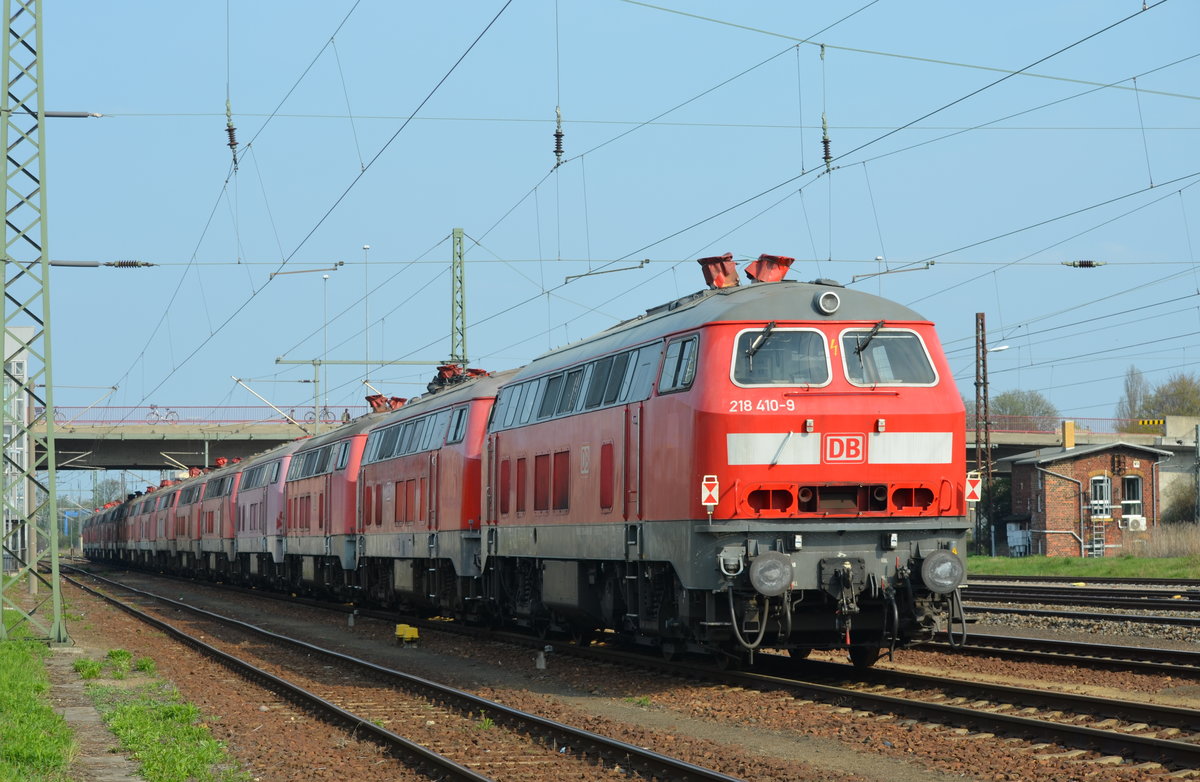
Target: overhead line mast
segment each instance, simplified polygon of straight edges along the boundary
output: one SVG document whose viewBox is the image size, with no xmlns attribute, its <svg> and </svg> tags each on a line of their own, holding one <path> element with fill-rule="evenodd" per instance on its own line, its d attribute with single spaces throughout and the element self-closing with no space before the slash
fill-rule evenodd
<svg viewBox="0 0 1200 782">
<path fill-rule="evenodd" d="M 451 327 L 451 353 L 448 363 L 460 365 L 465 371 L 468 363 L 466 340 L 465 268 L 463 242 L 463 228 L 454 228 L 452 232 L 451 305 L 452 322 Z"/>
<path fill-rule="evenodd" d="M 54 414 L 51 349 L 51 318 L 45 161 L 41 0 L 4 0 L 7 33 L 4 37 L 0 75 L 5 86 L 0 112 L 0 143 L 6 151 L 5 221 L 6 225 L 3 279 L 4 321 L 4 381 L 0 418 L 3 424 L 3 491 L 0 499 L 4 512 L 0 553 L 0 613 L 16 616 L 35 627 L 42 637 L 54 643 L 67 643 L 60 592 Z M 17 601 L 18 586 L 28 578 L 29 600 Z M 45 440 L 44 456 L 38 460 L 33 437 Z M 50 588 L 49 596 L 36 597 L 39 582 Z M 0 640 L 9 638 L 5 620 L 0 622 Z M 49 577 L 40 571 L 45 564 Z M 34 433 L 44 426 L 44 435 Z"/>
</svg>

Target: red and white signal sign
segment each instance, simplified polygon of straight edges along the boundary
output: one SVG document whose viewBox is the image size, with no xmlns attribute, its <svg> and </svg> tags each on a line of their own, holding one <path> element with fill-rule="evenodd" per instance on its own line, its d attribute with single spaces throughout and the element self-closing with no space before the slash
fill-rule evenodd
<svg viewBox="0 0 1200 782">
<path fill-rule="evenodd" d="M 700 496 L 702 505 L 716 506 L 719 501 L 719 483 L 716 475 L 705 475 L 702 480 Z"/>
<path fill-rule="evenodd" d="M 966 480 L 966 494 L 965 499 L 969 502 L 978 502 L 981 498 L 981 478 L 976 476 L 969 475 Z"/>
</svg>

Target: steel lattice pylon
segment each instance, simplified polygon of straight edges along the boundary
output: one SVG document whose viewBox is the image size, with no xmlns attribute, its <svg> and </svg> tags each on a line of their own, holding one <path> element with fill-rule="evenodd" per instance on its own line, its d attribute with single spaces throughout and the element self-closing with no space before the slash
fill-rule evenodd
<svg viewBox="0 0 1200 782">
<path fill-rule="evenodd" d="M 4 0 L 4 12 L 8 33 L 4 38 L 2 73 L 5 91 L 0 109 L 0 137 L 7 156 L 5 206 L 6 227 L 3 282 L 4 318 L 3 447 L 3 545 L 0 578 L 0 605 L 9 610 L 3 617 L 17 616 L 35 628 L 34 635 L 59 643 L 68 641 L 63 622 L 59 570 L 50 319 L 50 284 L 46 208 L 42 63 L 42 0 Z M 45 449 L 40 464 L 33 446 L 35 429 L 44 428 Z M 29 595 L 38 595 L 32 604 L 17 602 L 17 593 L 27 582 Z M 0 621 L 0 640 L 9 637 L 4 621 Z M 48 587 L 48 594 L 36 590 L 38 582 Z"/>
<path fill-rule="evenodd" d="M 452 234 L 451 303 L 452 324 L 451 329 L 451 354 L 448 363 L 457 364 L 466 369 L 468 362 L 466 340 L 465 268 L 464 263 L 463 238 L 464 233 L 462 228 L 453 228 Z"/>
</svg>

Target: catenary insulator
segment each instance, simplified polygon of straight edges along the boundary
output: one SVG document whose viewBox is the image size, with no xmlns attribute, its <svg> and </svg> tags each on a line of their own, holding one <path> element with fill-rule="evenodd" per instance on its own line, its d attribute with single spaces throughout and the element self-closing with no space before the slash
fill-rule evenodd
<svg viewBox="0 0 1200 782">
<path fill-rule="evenodd" d="M 823 111 L 822 116 L 822 143 L 824 152 L 823 157 L 825 164 L 826 172 L 830 172 L 832 159 L 831 150 L 831 141 L 828 134 L 828 125 L 826 116 Z"/>
<path fill-rule="evenodd" d="M 563 146 L 562 116 L 560 107 L 556 107 L 556 130 L 554 134 L 555 142 L 555 146 L 554 153 L 556 157 L 556 168 L 562 164 Z"/>
</svg>

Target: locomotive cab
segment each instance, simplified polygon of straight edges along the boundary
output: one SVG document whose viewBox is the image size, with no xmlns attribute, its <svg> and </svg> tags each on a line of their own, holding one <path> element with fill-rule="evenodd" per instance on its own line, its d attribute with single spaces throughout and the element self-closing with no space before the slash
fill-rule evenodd
<svg viewBox="0 0 1200 782">
<path fill-rule="evenodd" d="M 771 286 L 800 287 L 791 297 L 811 306 L 790 309 L 788 319 L 708 323 L 701 335 L 697 373 L 708 381 L 680 399 L 672 416 L 693 416 L 694 459 L 687 473 L 692 481 L 687 515 L 705 517 L 694 543 L 708 551 L 682 574 L 685 587 L 713 593 L 698 628 L 711 644 L 742 655 L 765 645 L 788 648 L 801 657 L 813 648 L 848 647 L 855 664 L 871 665 L 881 649 L 928 637 L 958 609 L 957 588 L 963 579 L 965 444 L 963 407 L 931 324 L 893 302 L 823 283 L 810 285 L 779 282 Z M 698 490 L 705 476 L 724 489 L 706 505 Z"/>
</svg>

